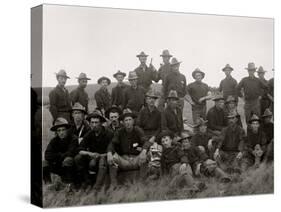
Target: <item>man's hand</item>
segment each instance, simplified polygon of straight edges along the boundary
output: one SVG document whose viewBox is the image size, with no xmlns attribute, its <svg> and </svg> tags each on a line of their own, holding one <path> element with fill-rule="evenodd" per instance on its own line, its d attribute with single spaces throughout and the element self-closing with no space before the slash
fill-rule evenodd
<svg viewBox="0 0 281 212">
<path fill-rule="evenodd" d="M 214 152 L 214 159 L 216 160 L 220 158 L 220 156 L 219 149 L 215 149 L 217 150 Z"/>
<path fill-rule="evenodd" d="M 78 153 L 81 155 L 89 155 L 89 152 L 87 151 L 82 150 Z"/>
<path fill-rule="evenodd" d="M 205 99 L 205 97 L 201 97 L 198 101 L 200 103 L 202 103 Z"/>
<path fill-rule="evenodd" d="M 242 152 L 239 152 L 236 157 L 236 159 L 240 160 L 242 158 L 243 154 Z"/>
<path fill-rule="evenodd" d="M 100 154 L 95 152 L 94 153 L 90 152 L 89 155 L 90 157 L 96 159 L 100 157 Z"/>
<path fill-rule="evenodd" d="M 109 165 L 112 165 L 113 163 L 113 156 L 111 152 L 108 152 L 107 155 L 107 161 Z"/>
</svg>

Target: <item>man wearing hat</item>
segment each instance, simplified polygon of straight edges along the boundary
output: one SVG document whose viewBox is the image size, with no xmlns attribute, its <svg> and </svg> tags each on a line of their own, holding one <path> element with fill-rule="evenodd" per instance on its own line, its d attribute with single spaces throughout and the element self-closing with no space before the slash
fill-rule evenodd
<svg viewBox="0 0 281 212">
<path fill-rule="evenodd" d="M 236 92 L 237 81 L 231 76 L 231 71 L 232 73 L 233 69 L 229 64 L 226 64 L 226 65 L 222 70 L 225 74 L 226 77 L 220 83 L 219 87 L 219 91 L 223 93 L 224 99 L 226 100 L 228 96 L 233 96 L 238 102 L 238 98 Z"/>
<path fill-rule="evenodd" d="M 268 80 L 265 79 L 265 75 L 266 71 L 264 70 L 262 66 L 261 65 L 258 69 L 257 73 L 258 75 L 259 80 L 264 84 L 267 85 L 268 89 L 267 90 L 263 89 L 262 90 L 262 95 L 260 101 L 260 106 L 261 110 L 260 114 L 263 114 L 266 109 L 270 107 L 271 103 L 271 101 L 269 97 L 268 96 L 269 88 L 269 84 Z"/>
<path fill-rule="evenodd" d="M 105 77 L 100 77 L 97 82 L 101 86 L 99 90 L 95 93 L 96 106 L 101 110 L 103 115 L 105 114 L 105 111 L 111 107 L 111 96 L 108 90 L 108 85 L 112 84 L 111 83 L 111 81 L 109 78 Z"/>
<path fill-rule="evenodd" d="M 143 106 L 145 102 L 145 93 L 146 93 L 144 88 L 138 85 L 138 77 L 135 71 L 131 71 L 130 73 L 129 71 L 128 81 L 129 79 L 130 86 L 125 89 L 124 94 L 123 102 L 122 107 L 123 111 L 125 109 L 129 109 L 134 112 L 137 113 L 140 111 Z"/>
<path fill-rule="evenodd" d="M 84 108 L 85 106 L 86 112 L 88 112 L 88 103 L 89 99 L 88 94 L 85 90 L 85 89 L 87 86 L 88 80 L 92 80 L 90 78 L 89 79 L 85 73 L 80 73 L 78 78 L 78 84 L 79 84 L 77 88 L 70 92 L 70 96 L 72 104 L 73 105 L 77 102 L 79 102 Z"/>
<path fill-rule="evenodd" d="M 118 170 L 140 170 L 140 176 L 142 177 L 146 174 L 147 158 L 147 152 L 152 143 L 145 140 L 145 136 L 143 130 L 137 126 L 134 125 L 135 120 L 136 116 L 133 112 L 122 113 L 124 114 L 120 118 L 123 122 L 124 126 L 115 132 L 113 139 L 108 148 L 107 159 L 110 169 L 109 168 L 111 183 L 113 185 L 117 185 L 117 174 Z"/>
<path fill-rule="evenodd" d="M 180 63 L 176 58 L 172 58 L 171 63 L 171 72 L 167 75 L 163 85 L 164 93 L 164 95 L 166 98 L 171 90 L 175 90 L 177 93 L 179 100 L 178 104 L 179 103 L 181 110 L 183 110 L 184 104 L 184 97 L 186 94 L 186 79 L 184 75 L 180 73 L 179 69 L 181 61 Z"/>
<path fill-rule="evenodd" d="M 249 125 L 247 131 L 247 135 L 245 139 L 244 151 L 247 153 L 245 153 L 245 157 L 247 160 L 247 166 L 246 166 L 242 168 L 246 169 L 251 166 L 255 165 L 255 167 L 258 167 L 262 161 L 264 154 L 267 150 L 267 140 L 266 135 L 261 128 L 260 121 L 261 121 L 259 117 L 255 114 L 253 114 L 249 120 Z"/>
<path fill-rule="evenodd" d="M 112 107 L 108 109 L 105 113 L 105 117 L 109 120 L 109 125 L 107 126 L 109 130 L 110 129 L 113 132 L 115 132 L 123 126 L 120 122 L 120 120 L 119 119 L 122 114 L 122 110 L 118 107 L 116 106 L 112 106 Z"/>
<path fill-rule="evenodd" d="M 112 76 L 117 80 L 117 84 L 113 89 L 112 87 L 111 100 L 111 105 L 118 106 L 116 107 L 122 108 L 122 105 L 124 94 L 125 89 L 129 86 L 123 82 L 124 79 L 126 75 L 126 73 L 122 72 L 119 70 Z"/>
<path fill-rule="evenodd" d="M 146 64 L 147 59 L 148 55 L 147 55 L 142 51 L 141 53 L 136 56 L 139 60 L 140 61 L 140 65 L 134 70 L 136 73 L 138 77 L 138 81 L 137 84 L 145 89 L 145 91 L 148 91 L 152 82 L 157 80 L 157 72 L 155 68 L 152 64 L 152 58 L 149 67 Z"/>
<path fill-rule="evenodd" d="M 74 182 L 74 169 L 73 158 L 77 152 L 78 144 L 77 138 L 70 133 L 69 129 L 70 125 L 66 119 L 59 116 L 54 122 L 54 123 L 50 130 L 55 132 L 55 137 L 51 139 L 51 140 L 47 146 L 44 156 L 45 160 L 43 162 L 43 179 L 45 183 L 51 183 L 51 173 L 57 174 L 61 177 L 63 182 L 70 184 Z"/>
<path fill-rule="evenodd" d="M 228 126 L 224 128 L 223 129 L 221 134 L 218 139 L 218 143 L 217 148 L 214 154 L 215 159 L 223 170 L 239 171 L 240 165 L 241 165 L 244 152 L 243 149 L 245 136 L 246 136 L 244 129 L 240 126 L 239 127 L 238 121 L 239 115 L 235 112 L 231 112 L 233 113 L 229 113 L 227 117 L 228 121 Z"/>
<path fill-rule="evenodd" d="M 158 82 L 160 79 L 162 82 L 162 88 L 161 92 L 162 92 L 161 96 L 159 100 L 158 109 L 162 112 L 164 109 L 165 104 L 164 87 L 166 76 L 170 74 L 172 70 L 171 71 L 171 66 L 170 59 L 172 56 L 169 52 L 169 50 L 163 50 L 162 54 L 160 56 L 162 57 L 163 63 L 164 64 L 160 64 L 160 68 L 158 70 L 157 74 L 157 78 L 156 82 Z"/>
<path fill-rule="evenodd" d="M 242 127 L 243 126 L 242 124 L 241 117 L 238 113 L 237 104 L 237 99 L 230 95 L 231 96 L 228 96 L 225 102 L 225 110 L 224 108 L 225 116 L 227 117 L 229 113 L 237 113 L 238 115 L 238 125 Z"/>
<path fill-rule="evenodd" d="M 223 96 L 221 95 L 216 95 L 213 99 L 213 100 L 215 103 L 215 105 L 211 108 L 209 110 L 207 114 L 208 125 L 208 129 L 211 134 L 216 136 L 220 135 L 223 128 L 227 126 L 227 120 L 225 116 L 224 107 L 224 105 L 225 101 Z"/>
<path fill-rule="evenodd" d="M 86 110 L 87 109 L 78 102 L 77 102 L 73 105 L 72 110 L 72 112 L 73 124 L 70 130 L 71 130 L 72 134 L 73 134 L 78 137 L 78 141 L 80 144 L 83 138 L 91 129 L 88 123 L 85 119 L 85 115 L 87 115 Z"/>
<path fill-rule="evenodd" d="M 274 112 L 274 78 L 271 78 L 268 82 L 268 89 L 269 87 L 268 93 L 268 97 L 270 100 L 271 101 L 270 108 L 271 111 Z M 274 71 L 274 69 L 271 70 Z"/>
<path fill-rule="evenodd" d="M 96 181 L 95 186 L 96 189 L 100 189 L 103 184 L 107 169 L 107 162 L 106 155 L 108 146 L 111 141 L 113 137 L 113 133 L 102 125 L 106 120 L 99 111 L 95 111 L 90 114 L 87 118 L 92 127 L 91 131 L 85 135 L 82 141 L 79 146 L 78 151 L 79 152 L 75 157 L 75 162 L 77 169 L 78 179 L 80 183 L 85 183 L 85 187 L 91 183 L 89 172 L 93 172 L 97 173 Z"/>
<path fill-rule="evenodd" d="M 162 114 L 161 121 L 161 130 L 169 130 L 173 132 L 178 137 L 183 129 L 183 120 L 182 111 L 178 106 L 179 96 L 178 98 L 177 91 L 173 90 L 171 90 L 166 98 L 167 103 L 167 107 L 165 109 Z"/>
<path fill-rule="evenodd" d="M 195 123 L 198 119 L 199 117 L 206 118 L 206 100 L 210 99 L 210 97 L 211 93 L 208 85 L 202 82 L 202 80 L 205 76 L 205 73 L 200 70 L 201 69 L 196 68 L 192 73 L 192 77 L 196 80 L 195 81 L 187 85 L 187 92 L 190 97 L 191 97 L 192 101 L 191 103 L 192 109 L 193 122 Z"/>
<path fill-rule="evenodd" d="M 254 63 L 250 62 L 247 68 L 249 76 L 242 79 L 237 86 L 237 90 L 238 96 L 243 97 L 245 102 L 244 106 L 246 121 L 247 123 L 249 120 L 252 112 L 259 116 L 260 114 L 260 99 L 263 93 L 263 89 L 268 90 L 267 85 L 266 85 L 259 80 L 259 79 L 255 77 L 256 68 Z M 244 92 L 243 96 L 241 92 L 242 88 Z"/>
<path fill-rule="evenodd" d="M 156 91 L 151 89 L 146 94 L 146 103 L 145 107 L 142 108 L 138 116 L 136 124 L 144 131 L 145 135 L 149 141 L 153 143 L 158 134 L 160 133 L 161 129 L 161 113 L 157 108 L 155 105 L 155 102 L 158 98 Z"/>
<path fill-rule="evenodd" d="M 49 109 L 51 114 L 54 120 L 58 119 L 56 118 L 58 117 L 62 117 L 66 119 L 67 121 L 71 121 L 70 120 L 71 102 L 69 93 L 67 89 L 65 87 L 66 82 L 69 78 L 66 73 L 65 70 L 60 70 L 57 74 L 56 72 L 56 76 L 58 83 L 58 84 L 54 89 L 50 91 L 49 96 L 50 107 Z"/>
<path fill-rule="evenodd" d="M 266 135 L 267 141 L 267 150 L 265 154 L 265 161 L 269 162 L 272 161 L 273 161 L 274 139 L 274 124 L 272 121 L 272 115 L 273 115 L 271 111 L 267 108 L 262 116 L 262 129 Z"/>
</svg>

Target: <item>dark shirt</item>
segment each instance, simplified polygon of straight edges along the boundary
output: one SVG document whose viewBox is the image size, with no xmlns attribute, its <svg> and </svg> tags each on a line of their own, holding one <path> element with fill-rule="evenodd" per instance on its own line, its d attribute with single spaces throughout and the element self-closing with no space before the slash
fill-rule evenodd
<svg viewBox="0 0 281 212">
<path fill-rule="evenodd" d="M 228 96 L 231 96 L 235 97 L 237 96 L 236 91 L 236 87 L 238 83 L 237 82 L 234 78 L 230 76 L 231 77 L 227 77 L 220 82 L 219 89 L 220 92 L 223 92 L 223 95 L 226 100 Z"/>
<path fill-rule="evenodd" d="M 144 66 L 139 65 L 141 66 L 138 67 L 134 70 L 136 73 L 138 77 L 137 85 L 141 86 L 147 91 L 152 83 L 152 81 L 156 81 L 157 77 L 157 72 L 151 68 L 146 65 Z"/>
<path fill-rule="evenodd" d="M 151 112 L 147 106 L 146 105 L 140 112 L 138 116 L 137 123 L 138 126 L 144 130 L 145 135 L 147 135 L 152 136 L 152 135 L 156 136 L 160 133 L 161 129 L 161 113 L 155 106 L 154 108 Z"/>
<path fill-rule="evenodd" d="M 102 131 L 97 136 L 93 130 L 85 136 L 79 146 L 79 151 L 83 150 L 85 151 L 96 152 L 102 154 L 107 152 L 107 149 L 113 137 L 113 133 L 109 130 L 108 130 L 104 127 L 102 127 Z"/>
<path fill-rule="evenodd" d="M 179 72 L 173 71 L 171 71 L 166 77 L 163 85 L 164 89 L 164 94 L 166 98 L 171 90 L 176 90 L 179 97 L 183 98 L 186 94 L 186 79 L 184 75 Z"/>
<path fill-rule="evenodd" d="M 75 124 L 72 125 L 70 129 L 71 133 L 75 135 L 76 136 L 78 137 L 76 138 L 83 138 L 91 129 L 87 121 L 83 121 L 83 122 L 79 128 L 76 127 Z"/>
<path fill-rule="evenodd" d="M 266 123 L 262 124 L 262 129 L 264 132 L 266 136 L 267 140 L 267 144 L 270 143 L 273 138 L 274 132 L 274 124 L 270 122 L 271 123 Z"/>
<path fill-rule="evenodd" d="M 208 85 L 202 82 L 198 82 L 196 81 L 187 85 L 187 91 L 190 96 L 195 104 L 200 105 L 206 105 L 206 101 L 201 101 L 203 102 L 199 103 L 199 99 L 202 97 L 207 96 L 208 93 L 210 89 L 209 89 Z"/>
<path fill-rule="evenodd" d="M 70 92 L 70 96 L 72 105 L 73 105 L 77 102 L 78 102 L 83 106 L 85 107 L 87 112 L 88 112 L 88 106 L 89 98 L 87 93 L 83 87 L 82 89 L 79 85 L 77 88 Z"/>
<path fill-rule="evenodd" d="M 210 108 L 207 114 L 208 126 L 209 129 L 212 130 L 216 130 L 220 131 L 225 127 L 227 126 L 227 118 L 225 117 L 225 113 L 223 109 L 217 109 L 217 107 L 215 106 L 211 108 Z"/>
<path fill-rule="evenodd" d="M 109 145 L 108 152 L 112 152 L 112 153 L 116 152 L 120 155 L 137 155 L 143 150 L 141 149 L 145 149 L 147 150 L 150 146 L 149 142 L 145 141 L 145 138 L 144 133 L 142 129 L 136 126 L 135 126 L 131 132 L 129 132 L 123 127 L 116 131 L 112 140 L 111 144 Z"/>
<path fill-rule="evenodd" d="M 219 137 L 219 141 L 218 148 L 224 151 L 236 151 L 234 152 L 242 151 L 243 149 L 245 136 L 245 132 L 242 127 L 237 124 L 235 124 L 234 127 L 228 126 L 224 128 L 223 129 L 221 134 Z"/>
<path fill-rule="evenodd" d="M 271 78 L 268 82 L 269 91 L 268 91 L 271 96 L 273 97 L 274 95 L 274 78 Z"/>
<path fill-rule="evenodd" d="M 50 113 L 51 113 L 54 120 L 57 118 L 58 118 L 58 113 L 61 112 L 70 112 L 72 108 L 71 107 L 71 103 L 70 96 L 67 89 L 65 88 L 61 88 L 61 87 L 57 85 L 49 94 L 50 109 L 49 107 Z"/>
<path fill-rule="evenodd" d="M 196 167 L 198 164 L 203 162 L 209 158 L 207 154 L 204 152 L 200 151 L 198 147 L 192 146 L 188 149 L 184 149 L 183 152 L 183 156 L 181 160 L 182 162 L 187 163 L 190 165 L 193 171 L 193 173 L 196 169 Z"/>
<path fill-rule="evenodd" d="M 113 132 L 113 133 L 117 131 L 118 130 L 124 126 L 120 123 L 119 123 L 118 127 L 113 126 L 112 123 L 108 125 L 107 128 Z"/>
<path fill-rule="evenodd" d="M 124 93 L 123 104 L 123 109 L 124 109 L 128 108 L 132 110 L 132 111 L 139 112 L 143 106 L 145 101 L 145 91 L 143 87 L 138 86 L 137 88 L 132 88 L 134 87 L 130 86 L 129 87 L 125 89 Z"/>
<path fill-rule="evenodd" d="M 161 130 L 169 130 L 179 135 L 180 133 L 183 129 L 183 121 L 182 112 L 180 108 L 176 108 L 176 110 L 172 110 L 170 106 L 167 106 L 163 112 L 162 111 L 161 124 Z M 176 113 L 174 112 L 176 111 Z"/>
<path fill-rule="evenodd" d="M 164 148 L 162 153 L 161 162 L 161 167 L 164 173 L 168 174 L 171 170 L 171 167 L 176 164 L 179 163 L 184 162 L 182 159 L 184 155 L 182 150 L 181 149 L 178 145 L 173 145 L 169 148 Z"/>
<path fill-rule="evenodd" d="M 262 89 L 268 90 L 267 85 L 263 84 L 258 78 L 254 77 L 246 77 L 242 79 L 237 86 L 237 92 L 240 97 L 242 96 L 241 93 L 241 89 L 243 88 L 244 90 L 245 100 L 249 100 L 249 101 L 253 100 L 257 100 L 263 93 Z"/>
<path fill-rule="evenodd" d="M 162 85 L 166 84 L 165 83 L 165 82 L 167 75 L 168 75 L 172 72 L 171 68 L 171 64 L 169 63 L 161 65 L 158 71 L 156 83 L 157 82 L 160 80 L 162 80 Z"/>
<path fill-rule="evenodd" d="M 208 152 L 208 141 L 213 138 L 212 137 L 208 132 L 204 133 L 198 132 L 192 137 L 191 141 L 192 145 L 196 147 L 201 146 L 203 146 L 204 147 L 206 152 Z"/>
<path fill-rule="evenodd" d="M 124 83 L 120 84 L 118 84 L 112 89 L 112 93 L 111 104 L 116 106 L 118 107 L 122 107 L 122 104 L 124 96 L 124 92 L 127 87 L 128 87 L 130 86 Z"/>
<path fill-rule="evenodd" d="M 238 115 L 237 119 L 239 120 L 237 122 L 239 126 L 243 127 L 241 117 L 237 110 L 237 107 L 233 109 L 230 110 L 227 106 L 224 108 L 225 117 L 226 117 L 231 113 L 237 113 Z"/>
<path fill-rule="evenodd" d="M 267 86 L 267 89 L 262 88 L 261 90 L 262 94 L 262 96 L 261 94 L 262 98 L 268 100 L 269 99 L 267 95 L 269 91 L 269 83 L 268 85 L 269 82 L 265 79 L 263 79 L 259 78 L 259 79 L 263 84 Z"/>
<path fill-rule="evenodd" d="M 108 109 L 111 107 L 111 98 L 110 94 L 107 89 L 104 89 L 100 88 L 97 92 L 96 90 L 95 97 L 96 103 L 98 108 L 101 109 L 107 110 Z"/>
<path fill-rule="evenodd" d="M 78 148 L 78 141 L 76 136 L 70 134 L 63 140 L 62 140 L 57 136 L 52 139 L 48 145 L 45 152 L 45 160 L 46 160 L 52 163 L 60 163 L 67 157 L 73 157 L 77 154 Z"/>
<path fill-rule="evenodd" d="M 260 129 L 259 129 L 257 133 L 252 133 L 254 132 L 250 129 L 247 130 L 247 135 L 245 139 L 245 143 L 244 148 L 246 151 L 250 151 L 250 152 L 254 150 L 255 146 L 258 144 L 262 147 L 263 151 L 265 151 L 267 142 L 266 136 L 264 132 Z"/>
</svg>

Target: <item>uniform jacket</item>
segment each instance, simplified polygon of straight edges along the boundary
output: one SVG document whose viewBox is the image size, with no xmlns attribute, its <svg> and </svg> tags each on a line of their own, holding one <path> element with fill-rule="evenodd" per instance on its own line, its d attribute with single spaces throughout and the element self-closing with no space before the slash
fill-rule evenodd
<svg viewBox="0 0 281 212">
<path fill-rule="evenodd" d="M 70 96 L 72 105 L 73 105 L 77 102 L 78 102 L 83 106 L 85 107 L 87 112 L 88 112 L 88 106 L 89 98 L 87 93 L 83 87 L 82 89 L 79 85 L 77 88 L 70 92 Z"/>
<path fill-rule="evenodd" d="M 121 107 L 122 105 L 124 94 L 125 89 L 130 86 L 126 85 L 128 84 L 123 83 L 121 84 L 117 84 L 112 90 L 112 95 L 111 93 L 112 99 L 111 97 L 112 102 L 111 100 L 111 105 L 114 105 L 118 107 Z"/>
<path fill-rule="evenodd" d="M 198 82 L 196 81 L 187 85 L 187 91 L 190 96 L 195 104 L 198 105 L 206 105 L 206 101 L 199 103 L 199 99 L 202 97 L 207 96 L 207 95 L 209 91 L 210 90 L 208 85 L 202 82 Z"/>
<path fill-rule="evenodd" d="M 101 109 L 107 110 L 108 109 L 111 107 L 111 98 L 110 94 L 106 88 L 106 90 L 101 88 L 97 91 L 96 90 L 95 97 L 96 103 L 98 108 Z"/>
<path fill-rule="evenodd" d="M 186 79 L 184 75 L 179 72 L 177 72 L 171 71 L 166 77 L 163 86 L 164 92 L 164 96 L 167 97 L 169 93 L 170 90 L 176 90 L 179 97 L 183 98 L 186 94 Z"/>
<path fill-rule="evenodd" d="M 128 108 L 132 110 L 132 111 L 139 112 L 143 106 L 145 102 L 145 91 L 143 87 L 137 86 L 137 88 L 136 89 L 131 86 L 127 87 L 124 92 L 123 105 L 123 109 Z"/>
<path fill-rule="evenodd" d="M 157 72 L 151 68 L 146 65 L 144 66 L 139 65 L 141 66 L 138 67 L 134 70 L 136 73 L 138 77 L 138 82 L 137 82 L 139 86 L 141 86 L 147 91 L 152 83 L 152 81 L 156 81 L 157 79 Z"/>
<path fill-rule="evenodd" d="M 179 135 L 180 133 L 183 129 L 183 121 L 182 112 L 180 108 L 177 108 L 176 110 L 176 114 L 168 105 L 163 112 L 162 114 L 161 121 L 161 130 L 169 130 L 173 132 L 173 133 L 177 133 Z"/>
<path fill-rule="evenodd" d="M 220 110 L 216 108 L 216 106 L 214 106 L 214 107 L 210 108 L 207 114 L 208 126 L 209 129 L 212 130 L 216 130 L 220 131 L 225 127 L 227 126 L 227 117 L 226 119 L 224 110 Z"/>
<path fill-rule="evenodd" d="M 157 79 L 156 82 L 159 82 L 157 81 L 162 80 L 162 85 L 166 84 L 165 83 L 165 82 L 167 75 L 168 75 L 172 72 L 171 68 L 171 64 L 169 63 L 165 64 L 161 65 L 161 66 L 158 71 L 157 75 Z"/>
<path fill-rule="evenodd" d="M 228 96 L 232 96 L 235 97 L 237 96 L 236 89 L 237 84 L 238 84 L 236 80 L 231 76 L 229 78 L 227 77 L 220 82 L 219 89 L 220 92 L 223 92 L 223 95 L 226 100 Z"/>
</svg>

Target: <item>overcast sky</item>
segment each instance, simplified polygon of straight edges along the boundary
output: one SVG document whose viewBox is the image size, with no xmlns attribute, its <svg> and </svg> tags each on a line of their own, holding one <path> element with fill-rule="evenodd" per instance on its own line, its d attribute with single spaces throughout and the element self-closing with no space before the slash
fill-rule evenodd
<svg viewBox="0 0 281 212">
<path fill-rule="evenodd" d="M 162 60 L 160 56 L 163 49 L 167 49 L 181 62 L 180 71 L 186 76 L 188 83 L 192 81 L 191 72 L 198 67 L 206 73 L 205 82 L 212 86 L 218 86 L 220 80 L 224 78 L 224 74 L 221 70 L 228 62 L 234 69 L 233 76 L 238 80 L 247 75 L 245 68 L 248 62 L 255 62 L 257 66 L 262 65 L 267 71 L 266 78 L 272 78 L 274 45 L 273 30 L 274 24 L 273 19 L 253 18 L 207 15 L 126 10 L 83 7 L 64 6 L 44 5 L 43 22 L 43 86 L 55 86 L 57 82 L 54 73 L 61 69 L 65 69 L 70 77 L 67 84 L 77 84 L 76 78 L 80 72 L 85 72 L 92 80 L 88 83 L 95 83 L 100 76 L 107 76 L 113 80 L 113 74 L 119 69 L 127 73 L 138 66 L 139 62 L 135 55 L 143 51 L 149 55 L 148 62 L 153 58 L 153 64 L 158 69 Z"/>
</svg>

